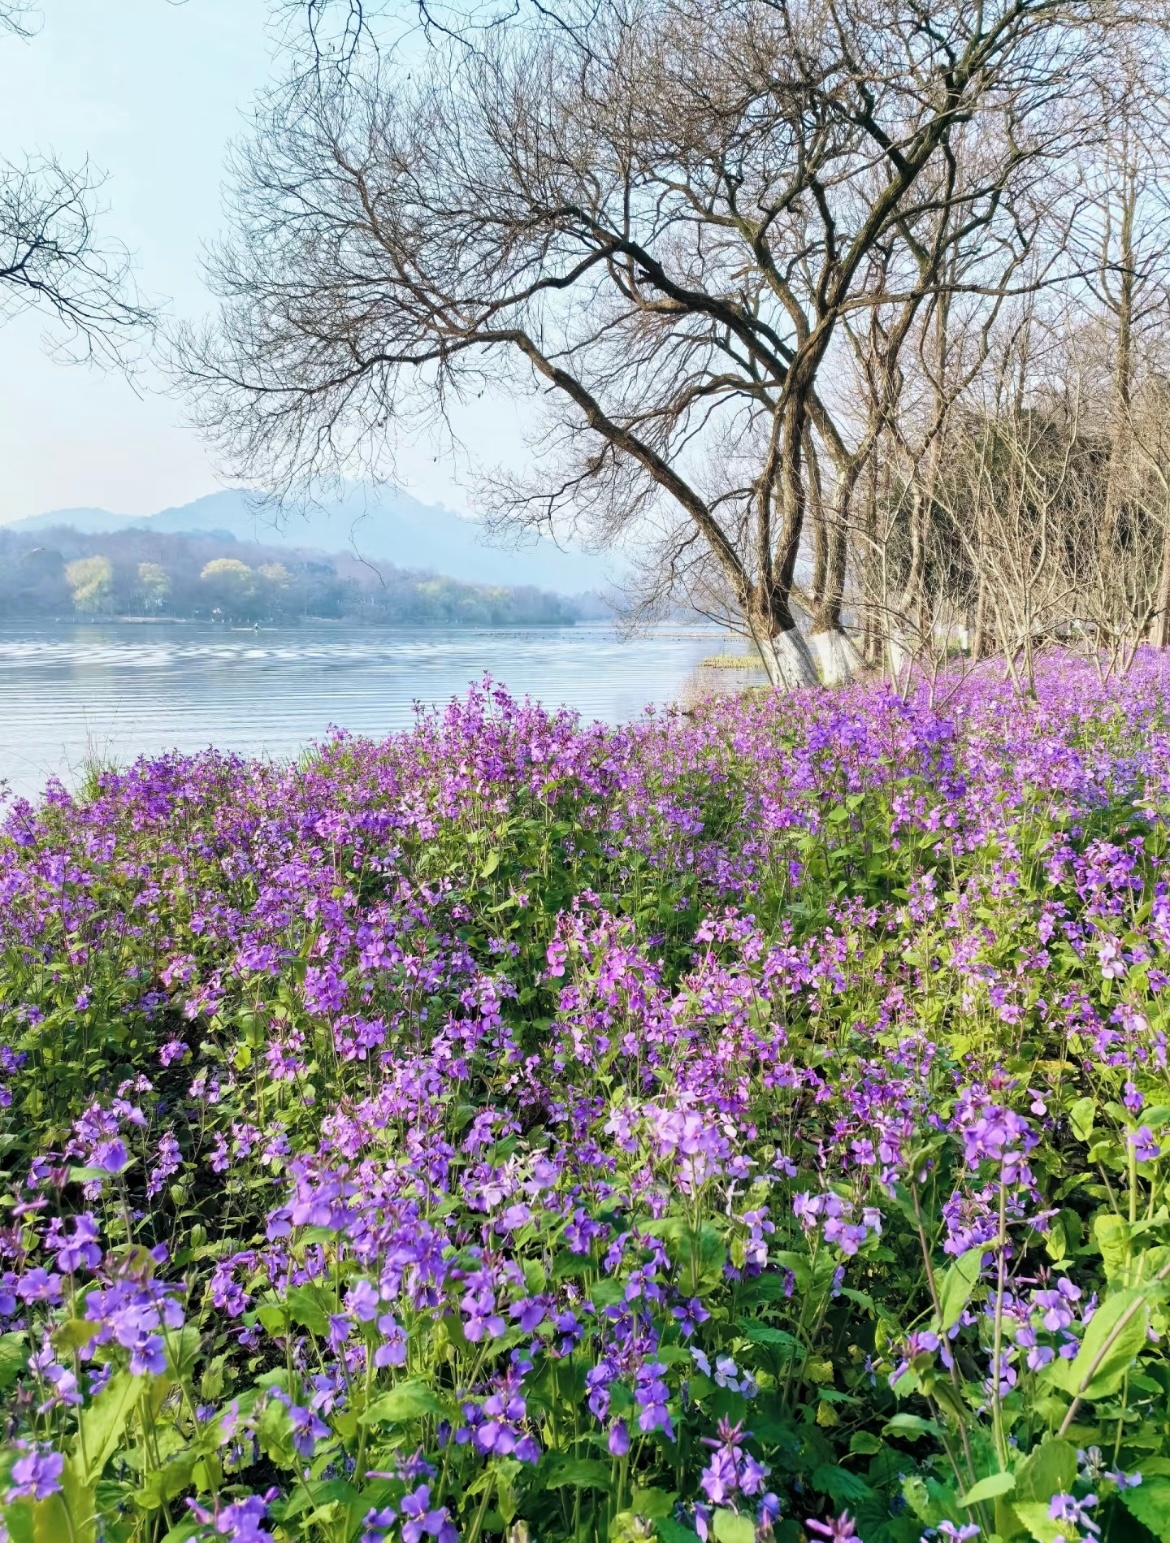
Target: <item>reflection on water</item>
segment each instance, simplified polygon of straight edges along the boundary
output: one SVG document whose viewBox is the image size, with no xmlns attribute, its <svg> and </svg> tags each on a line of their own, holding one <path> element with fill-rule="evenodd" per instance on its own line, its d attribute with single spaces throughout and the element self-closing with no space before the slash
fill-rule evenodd
<svg viewBox="0 0 1170 1543">
<path fill-rule="evenodd" d="M 88 756 L 124 763 L 140 753 L 217 748 L 276 757 L 290 756 L 334 725 L 362 734 L 381 735 L 412 723 L 414 703 L 441 704 L 487 672 L 518 696 L 529 695 L 550 705 L 567 704 L 587 717 L 615 723 L 634 717 L 648 705 L 676 700 L 696 663 L 719 642 L 697 629 L 665 628 L 631 641 L 606 626 L 498 629 L 430 628 L 382 630 L 319 626 L 242 632 L 216 627 L 105 625 L 0 628 L 0 777 L 17 793 L 32 796 L 52 773 L 70 781 Z"/>
</svg>

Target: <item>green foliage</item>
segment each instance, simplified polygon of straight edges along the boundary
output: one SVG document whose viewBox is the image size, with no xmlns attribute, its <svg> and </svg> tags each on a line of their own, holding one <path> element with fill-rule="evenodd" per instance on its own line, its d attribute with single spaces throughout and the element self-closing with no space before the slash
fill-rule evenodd
<svg viewBox="0 0 1170 1543">
<path fill-rule="evenodd" d="M 73 604 L 77 612 L 83 614 L 94 614 L 106 609 L 111 593 L 113 578 L 113 569 L 109 559 L 101 554 L 77 559 L 65 567 L 65 577 L 71 591 Z"/>
</svg>

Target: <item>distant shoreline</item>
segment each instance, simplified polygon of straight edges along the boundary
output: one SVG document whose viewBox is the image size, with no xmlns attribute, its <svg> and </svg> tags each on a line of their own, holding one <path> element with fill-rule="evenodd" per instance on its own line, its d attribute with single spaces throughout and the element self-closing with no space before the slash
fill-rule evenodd
<svg viewBox="0 0 1170 1543">
<path fill-rule="evenodd" d="M 204 617 L 148 616 L 33 616 L 5 617 L 0 613 L 0 633 L 51 627 L 193 627 L 237 634 L 265 633 L 310 627 L 341 632 L 368 632 L 375 633 L 425 631 L 496 632 L 573 630 L 582 632 L 597 629 L 620 630 L 615 619 L 585 618 L 574 620 L 533 620 L 490 622 L 481 620 L 387 621 L 365 621 L 360 619 L 309 616 L 252 623 L 236 623 Z M 664 633 L 683 638 L 729 637 L 725 629 L 681 619 L 656 622 L 638 629 L 639 635 L 660 635 Z"/>
<path fill-rule="evenodd" d="M 216 616 L 23 616 L 0 621 L 2 626 L 18 626 L 24 623 L 33 626 L 215 626 L 226 633 L 263 633 L 288 626 L 341 626 L 351 631 L 389 633 L 405 628 L 456 626 L 470 631 L 480 628 L 493 631 L 514 626 L 538 626 L 543 629 L 561 626 L 604 626 L 609 624 L 601 621 L 580 623 L 576 619 L 522 622 L 461 622 L 443 619 L 432 622 L 364 622 L 356 617 L 312 616 L 268 617 L 262 622 L 227 622 Z"/>
</svg>

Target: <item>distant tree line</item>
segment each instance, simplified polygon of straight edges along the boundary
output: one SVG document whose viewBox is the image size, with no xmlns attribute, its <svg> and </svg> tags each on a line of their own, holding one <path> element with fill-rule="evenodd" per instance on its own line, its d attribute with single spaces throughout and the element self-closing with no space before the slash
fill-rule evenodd
<svg viewBox="0 0 1170 1543">
<path fill-rule="evenodd" d="M 312 618 L 373 624 L 564 625 L 605 611 L 589 597 L 570 599 L 530 587 L 482 586 L 363 560 L 353 556 L 277 550 L 228 537 L 128 531 L 90 536 L 64 526 L 37 533 L 0 532 L 0 619 L 167 617 L 235 623 L 289 623 Z"/>
</svg>

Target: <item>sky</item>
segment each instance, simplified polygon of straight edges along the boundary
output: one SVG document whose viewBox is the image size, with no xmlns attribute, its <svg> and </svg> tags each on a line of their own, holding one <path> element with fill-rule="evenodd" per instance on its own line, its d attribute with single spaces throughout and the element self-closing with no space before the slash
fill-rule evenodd
<svg viewBox="0 0 1170 1543">
<path fill-rule="evenodd" d="M 222 196 L 226 148 L 246 127 L 249 104 L 279 68 L 266 0 L 41 0 L 41 28 L 29 42 L 0 35 L 0 159 L 51 149 L 67 162 L 89 161 L 106 173 L 104 229 L 134 253 L 139 285 L 147 296 L 166 298 L 172 316 L 199 317 L 211 305 L 200 272 L 201 251 L 224 227 Z M 208 449 L 184 422 L 183 408 L 148 367 L 134 387 L 117 375 L 54 362 L 44 351 L 45 320 L 27 312 L 0 328 L 0 522 L 59 508 L 100 507 L 127 514 L 145 514 L 187 502 L 223 485 Z M 469 507 L 468 472 L 432 443 L 402 447 L 395 462 L 399 480 L 414 496 L 464 511 Z M 465 427 L 473 452 L 519 433 L 506 405 L 488 404 Z"/>
</svg>

